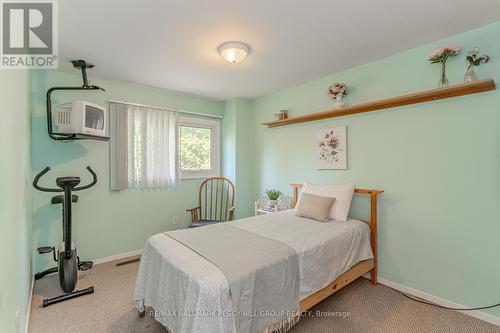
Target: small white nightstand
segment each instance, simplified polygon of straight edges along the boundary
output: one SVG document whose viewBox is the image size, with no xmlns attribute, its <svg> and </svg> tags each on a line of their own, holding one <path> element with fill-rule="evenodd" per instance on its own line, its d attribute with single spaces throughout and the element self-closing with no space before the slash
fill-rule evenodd
<svg viewBox="0 0 500 333">
<path fill-rule="evenodd" d="M 270 214 L 290 209 L 291 204 L 291 200 L 289 196 L 283 195 L 278 199 L 278 204 L 271 210 L 263 208 L 265 207 L 264 203 L 267 201 L 267 197 L 262 197 L 255 201 L 255 216 L 261 215 Z"/>
<path fill-rule="evenodd" d="M 278 212 L 277 207 L 274 207 L 274 210 L 270 211 L 262 209 L 257 208 L 257 201 L 255 207 L 255 216 L 268 214 Z"/>
</svg>

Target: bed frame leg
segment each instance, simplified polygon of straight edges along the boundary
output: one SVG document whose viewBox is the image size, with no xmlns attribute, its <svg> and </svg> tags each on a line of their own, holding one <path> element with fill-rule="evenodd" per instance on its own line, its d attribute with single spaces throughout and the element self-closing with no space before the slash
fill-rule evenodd
<svg viewBox="0 0 500 333">
<path fill-rule="evenodd" d="M 370 224 L 369 224 L 371 232 L 371 246 L 373 254 L 373 261 L 374 265 L 371 271 L 371 284 L 375 286 L 377 285 L 377 267 L 378 263 L 377 254 L 377 202 L 377 195 L 382 192 L 372 192 L 370 195 Z"/>
<path fill-rule="evenodd" d="M 376 286 L 378 282 L 377 281 L 377 271 L 376 267 L 371 270 L 371 284 L 375 286 Z"/>
</svg>

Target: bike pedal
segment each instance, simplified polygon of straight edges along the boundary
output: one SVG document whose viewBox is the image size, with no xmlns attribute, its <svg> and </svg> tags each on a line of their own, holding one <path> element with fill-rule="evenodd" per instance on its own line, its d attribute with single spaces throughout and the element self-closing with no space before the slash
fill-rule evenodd
<svg viewBox="0 0 500 333">
<path fill-rule="evenodd" d="M 38 253 L 40 254 L 51 253 L 53 251 L 53 247 L 47 246 L 43 246 L 45 247 L 41 247 L 37 248 Z"/>
<path fill-rule="evenodd" d="M 82 261 L 84 262 L 80 262 L 78 266 L 78 269 L 84 271 L 91 269 L 93 266 L 93 262 L 91 261 Z"/>
</svg>

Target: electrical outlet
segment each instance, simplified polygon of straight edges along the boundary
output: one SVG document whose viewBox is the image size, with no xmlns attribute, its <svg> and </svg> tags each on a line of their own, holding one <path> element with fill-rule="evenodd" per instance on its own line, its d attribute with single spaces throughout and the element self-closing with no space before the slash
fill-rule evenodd
<svg viewBox="0 0 500 333">
<path fill-rule="evenodd" d="M 177 221 L 177 216 L 174 216 L 172 219 L 172 223 L 173 225 L 177 225 L 178 224 Z"/>
<path fill-rule="evenodd" d="M 15 319 L 15 331 L 16 333 L 20 333 L 20 307 L 18 306 L 16 310 Z"/>
</svg>

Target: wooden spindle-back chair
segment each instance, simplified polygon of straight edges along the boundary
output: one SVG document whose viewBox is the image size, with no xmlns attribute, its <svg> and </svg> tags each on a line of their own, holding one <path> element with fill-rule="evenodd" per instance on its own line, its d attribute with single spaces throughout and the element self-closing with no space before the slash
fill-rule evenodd
<svg viewBox="0 0 500 333">
<path fill-rule="evenodd" d="M 199 198 L 198 207 L 186 210 L 191 214 L 191 227 L 196 227 L 216 223 L 224 222 L 233 220 L 234 216 L 234 203 L 235 191 L 233 183 L 229 179 L 222 177 L 210 177 L 203 181 L 200 186 L 198 200 Z"/>
</svg>

